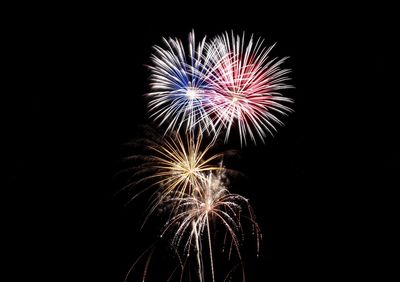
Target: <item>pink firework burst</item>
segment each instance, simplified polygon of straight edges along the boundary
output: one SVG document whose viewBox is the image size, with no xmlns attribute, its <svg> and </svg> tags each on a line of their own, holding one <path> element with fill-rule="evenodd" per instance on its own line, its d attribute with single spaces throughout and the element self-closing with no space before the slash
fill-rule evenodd
<svg viewBox="0 0 400 282">
<path fill-rule="evenodd" d="M 231 37 L 226 33 L 215 38 L 208 46 L 208 51 L 214 62 L 214 69 L 209 75 L 209 82 L 214 91 L 209 98 L 209 112 L 213 114 L 213 123 L 219 134 L 225 132 L 225 141 L 226 143 L 234 126 L 238 129 L 241 144 L 246 143 L 246 135 L 255 143 L 258 137 L 264 142 L 268 132 L 272 135 L 276 131 L 275 124 L 284 125 L 276 115 L 285 115 L 293 110 L 284 104 L 293 102 L 291 98 L 283 97 L 279 91 L 293 87 L 285 83 L 290 79 L 287 75 L 291 70 L 281 68 L 287 57 L 280 59 L 276 58 L 270 59 L 269 55 L 274 45 L 267 48 L 263 46 L 263 41 L 260 37 L 255 41 L 252 35 L 245 46 L 245 36 L 235 36 L 232 31 Z"/>
</svg>

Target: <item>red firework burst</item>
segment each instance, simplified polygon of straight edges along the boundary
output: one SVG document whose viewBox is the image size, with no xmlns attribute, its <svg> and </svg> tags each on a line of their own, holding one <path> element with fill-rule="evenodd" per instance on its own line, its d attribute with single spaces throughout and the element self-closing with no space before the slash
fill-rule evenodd
<svg viewBox="0 0 400 282">
<path fill-rule="evenodd" d="M 292 110 L 284 104 L 292 102 L 292 99 L 283 96 L 278 92 L 283 89 L 293 88 L 285 83 L 290 78 L 286 75 L 291 71 L 280 67 L 287 57 L 280 59 L 276 58 L 270 59 L 269 54 L 274 45 L 267 48 L 263 46 L 263 42 L 260 38 L 254 41 L 252 36 L 245 47 L 245 36 L 240 37 L 233 34 L 225 34 L 216 38 L 208 47 L 208 52 L 214 52 L 211 56 L 215 62 L 215 66 L 209 77 L 209 81 L 214 91 L 209 97 L 208 107 L 213 116 L 213 122 L 219 133 L 225 132 L 225 142 L 229 138 L 232 127 L 237 126 L 241 144 L 246 142 L 247 134 L 255 144 L 258 136 L 263 142 L 268 131 L 271 135 L 276 129 L 274 124 L 283 124 L 275 114 L 286 114 Z"/>
</svg>

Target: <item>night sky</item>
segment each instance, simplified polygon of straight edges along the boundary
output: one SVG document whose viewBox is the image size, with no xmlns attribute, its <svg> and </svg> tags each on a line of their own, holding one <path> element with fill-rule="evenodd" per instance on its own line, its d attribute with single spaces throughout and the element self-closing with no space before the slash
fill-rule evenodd
<svg viewBox="0 0 400 282">
<path fill-rule="evenodd" d="M 156 219 L 140 232 L 139 225 L 143 217 L 144 198 L 127 205 L 129 193 L 115 195 L 126 179 L 115 175 L 125 166 L 120 161 L 131 152 L 124 144 L 140 135 L 139 126 L 149 123 L 144 95 L 149 90 L 147 65 L 154 44 L 161 44 L 161 37 L 178 37 L 186 42 L 188 33 L 194 29 L 198 38 L 204 35 L 211 37 L 227 30 L 251 33 L 265 38 L 267 44 L 278 42 L 272 54 L 279 57 L 291 56 L 284 66 L 292 69 L 292 83 L 296 88 L 282 92 L 295 100 L 294 113 L 283 119 L 285 126 L 280 128 L 274 137 L 267 137 L 265 145 L 243 147 L 235 140 L 221 147 L 240 150 L 240 157 L 233 163 L 245 176 L 232 185 L 232 190 L 250 199 L 263 233 L 261 258 L 248 261 L 248 281 L 319 281 L 380 275 L 378 253 L 385 241 L 376 239 L 386 224 L 378 212 L 390 213 L 393 206 L 383 204 L 390 196 L 389 187 L 394 187 L 385 176 L 378 176 L 378 171 L 390 175 L 394 170 L 394 113 L 388 110 L 385 118 L 377 112 L 386 104 L 392 105 L 388 81 L 389 51 L 384 27 L 376 24 L 366 15 L 330 8 L 301 12 L 294 8 L 290 13 L 282 7 L 244 9 L 230 8 L 223 13 L 203 8 L 182 14 L 177 10 L 160 14 L 149 8 L 140 8 L 121 14 L 106 7 L 85 11 L 34 18 L 31 23 L 21 24 L 19 38 L 23 43 L 15 45 L 19 56 L 14 68 L 23 72 L 25 79 L 17 82 L 8 102 L 3 106 L 7 115 L 5 156 L 6 164 L 6 187 L 17 201 L 8 211 L 11 224 L 17 232 L 14 255 L 18 263 L 18 269 L 29 277 L 49 278 L 53 281 L 122 281 L 130 267 L 143 250 L 156 240 L 160 226 Z M 160 250 L 149 270 L 149 281 L 161 281 L 168 255 Z"/>
</svg>

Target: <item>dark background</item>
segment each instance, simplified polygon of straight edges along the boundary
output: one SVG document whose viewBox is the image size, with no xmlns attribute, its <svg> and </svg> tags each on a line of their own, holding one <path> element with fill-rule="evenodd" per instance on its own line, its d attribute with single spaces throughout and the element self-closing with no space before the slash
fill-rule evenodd
<svg viewBox="0 0 400 282">
<path fill-rule="evenodd" d="M 394 206 L 389 203 L 394 185 L 387 176 L 393 175 L 397 150 L 393 152 L 395 126 L 389 69 L 391 64 L 388 40 L 390 34 L 384 20 L 386 14 L 376 9 L 374 13 L 331 7 L 294 7 L 290 11 L 284 5 L 267 9 L 259 7 L 213 10 L 203 7 L 160 10 L 145 7 L 116 12 L 105 7 L 74 10 L 70 13 L 57 9 L 52 15 L 38 16 L 22 24 L 12 43 L 16 55 L 10 73 L 22 74 L 23 79 L 15 82 L 3 111 L 6 115 L 5 138 L 6 186 L 16 200 L 7 212 L 14 234 L 12 259 L 17 261 L 18 271 L 30 277 L 49 278 L 53 281 L 121 281 L 136 258 L 156 238 L 151 226 L 141 233 L 137 228 L 141 217 L 135 202 L 125 207 L 126 199 L 113 196 L 124 180 L 113 177 L 120 168 L 120 161 L 126 152 L 121 145 L 138 135 L 137 126 L 148 122 L 143 94 L 148 91 L 148 71 L 144 65 L 148 63 L 152 45 L 161 43 L 161 36 L 178 37 L 185 41 L 192 27 L 198 36 L 213 36 L 226 30 L 245 31 L 265 38 L 268 45 L 278 41 L 273 56 L 291 56 L 285 66 L 292 69 L 293 85 L 297 88 L 284 92 L 295 100 L 295 113 L 283 119 L 286 125 L 264 145 L 250 145 L 242 149 L 240 167 L 246 176 L 243 186 L 234 189 L 249 198 L 256 212 L 264 237 L 261 258 L 250 268 L 249 281 L 283 281 L 305 279 L 309 281 L 379 276 L 392 264 L 385 260 L 387 226 Z M 156 264 L 150 268 L 150 276 L 162 274 Z M 233 142 L 225 148 L 240 148 Z M 380 114 L 383 106 L 387 109 L 385 115 Z"/>
</svg>

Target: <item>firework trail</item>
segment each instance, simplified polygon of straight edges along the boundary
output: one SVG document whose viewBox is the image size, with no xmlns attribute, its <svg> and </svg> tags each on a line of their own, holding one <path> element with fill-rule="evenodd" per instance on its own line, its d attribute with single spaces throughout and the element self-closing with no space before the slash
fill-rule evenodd
<svg viewBox="0 0 400 282">
<path fill-rule="evenodd" d="M 231 249 L 233 246 L 241 262 L 242 259 L 240 252 L 240 242 L 243 237 L 243 230 L 241 221 L 243 217 L 243 212 L 247 214 L 246 218 L 250 221 L 256 240 L 258 254 L 261 236 L 258 225 L 255 219 L 254 213 L 247 199 L 240 195 L 229 192 L 223 180 L 225 176 L 223 171 L 219 171 L 215 173 L 207 173 L 202 179 L 200 185 L 193 190 L 191 194 L 182 194 L 168 200 L 171 202 L 179 202 L 179 208 L 175 209 L 171 218 L 166 224 L 162 231 L 162 236 L 170 230 L 173 235 L 171 245 L 178 247 L 182 244 L 185 253 L 189 254 L 193 244 L 197 255 L 199 274 L 200 281 L 204 281 L 204 273 L 202 255 L 202 236 L 206 232 L 208 241 L 207 241 L 210 260 L 210 265 L 212 280 L 215 281 L 213 254 L 211 239 L 212 234 L 210 230 L 212 221 L 220 224 L 226 231 L 226 233 L 231 240 Z"/>
<path fill-rule="evenodd" d="M 280 59 L 270 59 L 269 55 L 274 45 L 267 48 L 263 46 L 263 40 L 259 38 L 255 41 L 252 35 L 246 44 L 245 36 L 235 36 L 232 31 L 231 37 L 226 33 L 215 38 L 206 48 L 210 58 L 212 58 L 214 66 L 212 73 L 208 74 L 207 80 L 214 91 L 209 97 L 208 103 L 209 115 L 213 115 L 213 124 L 219 134 L 225 134 L 226 143 L 234 126 L 237 126 L 241 144 L 246 142 L 247 134 L 255 144 L 258 137 L 263 143 L 268 131 L 271 135 L 276 129 L 274 124 L 284 125 L 275 114 L 285 115 L 292 110 L 284 104 L 292 102 L 292 100 L 281 95 L 280 90 L 293 87 L 284 83 L 290 79 L 286 76 L 291 70 L 281 68 L 287 57 Z"/>
<path fill-rule="evenodd" d="M 214 129 L 208 113 L 203 106 L 208 103 L 209 93 L 211 89 L 209 83 L 205 80 L 208 75 L 211 58 L 205 55 L 204 49 L 205 45 L 205 37 L 196 46 L 195 35 L 193 31 L 189 35 L 189 45 L 187 51 L 179 39 L 163 38 L 165 47 L 155 46 L 153 55 L 151 57 L 153 65 L 149 67 L 151 72 L 150 81 L 151 92 L 146 95 L 150 100 L 148 106 L 151 118 L 160 123 L 160 125 L 168 123 L 166 132 L 174 131 L 178 131 L 182 128 L 186 131 L 191 131 L 197 128 L 201 131 L 209 131 Z"/>
</svg>

